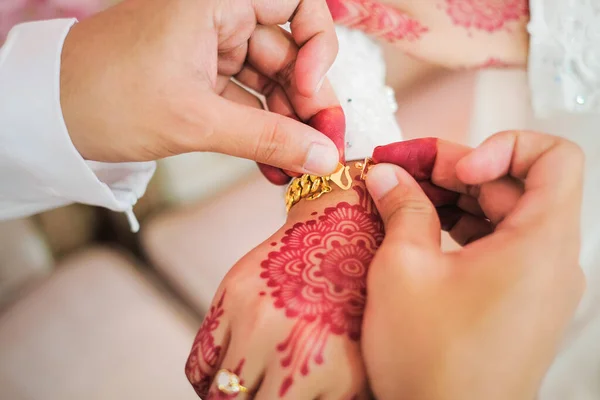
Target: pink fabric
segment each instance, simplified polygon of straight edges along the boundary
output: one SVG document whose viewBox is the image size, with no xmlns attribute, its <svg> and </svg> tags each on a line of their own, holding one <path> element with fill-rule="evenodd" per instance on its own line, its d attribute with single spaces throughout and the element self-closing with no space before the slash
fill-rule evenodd
<svg viewBox="0 0 600 400">
<path fill-rule="evenodd" d="M 84 18 L 107 7 L 116 1 L 113 0 L 0 0 L 0 43 L 3 42 L 7 34 L 13 26 L 19 23 L 29 21 L 57 18 L 74 17 L 80 19 Z"/>
</svg>

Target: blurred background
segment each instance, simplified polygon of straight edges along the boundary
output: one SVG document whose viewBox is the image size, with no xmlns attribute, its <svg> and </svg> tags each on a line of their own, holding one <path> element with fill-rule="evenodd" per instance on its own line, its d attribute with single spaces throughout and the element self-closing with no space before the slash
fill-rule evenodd
<svg viewBox="0 0 600 400">
<path fill-rule="evenodd" d="M 197 397 L 186 381 L 183 368 L 196 331 L 223 276 L 238 259 L 278 229 L 285 219 L 282 188 L 272 186 L 259 175 L 254 163 L 215 154 L 190 154 L 161 161 L 146 194 L 134 209 L 142 227 L 140 234 L 131 234 L 125 215 L 82 205 L 73 205 L 25 219 L 0 222 L 0 400 L 145 399 L 192 399 Z M 406 137 L 441 136 L 451 140 L 468 141 L 474 132 L 502 128 L 513 121 L 472 118 L 476 82 L 484 78 L 477 72 L 451 72 L 410 59 L 390 47 L 385 49 L 390 84 L 396 90 L 399 107 L 397 116 Z M 27 20 L 71 16 L 83 18 L 116 2 L 107 0 L 0 0 L 0 44 L 12 25 Z M 505 86 L 526 87 L 523 72 L 495 71 L 501 75 Z M 495 101 L 518 108 L 513 99 L 505 100 L 496 92 Z M 451 249 L 452 244 L 447 238 L 444 245 Z M 437 118 L 429 118 L 433 108 Z"/>
</svg>

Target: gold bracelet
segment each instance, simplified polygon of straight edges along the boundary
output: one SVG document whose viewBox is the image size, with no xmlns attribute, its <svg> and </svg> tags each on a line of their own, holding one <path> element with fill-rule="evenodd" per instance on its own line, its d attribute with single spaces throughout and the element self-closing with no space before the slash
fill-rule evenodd
<svg viewBox="0 0 600 400">
<path fill-rule="evenodd" d="M 339 163 L 337 169 L 331 175 L 322 177 L 314 175 L 306 174 L 292 180 L 288 187 L 285 196 L 286 206 L 287 212 L 302 199 L 313 200 L 320 198 L 323 195 L 332 191 L 331 182 L 332 182 L 341 189 L 345 191 L 351 188 L 353 181 L 350 175 L 350 167 Z M 372 162 L 370 158 L 366 158 L 364 162 L 359 162 L 354 165 L 361 170 L 360 180 L 364 180 L 366 173 Z"/>
</svg>

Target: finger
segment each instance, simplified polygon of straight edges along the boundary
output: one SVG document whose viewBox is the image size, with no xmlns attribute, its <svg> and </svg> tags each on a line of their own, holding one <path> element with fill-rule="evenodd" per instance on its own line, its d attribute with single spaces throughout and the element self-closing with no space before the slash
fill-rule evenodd
<svg viewBox="0 0 600 400">
<path fill-rule="evenodd" d="M 462 210 L 476 216 L 481 217 L 485 217 L 485 214 L 482 209 L 477 199 L 471 196 L 461 194 L 456 202 L 456 206 Z"/>
<path fill-rule="evenodd" d="M 257 163 L 257 165 L 262 174 L 266 177 L 267 180 L 273 184 L 281 186 L 287 184 L 292 178 L 285 172 L 279 168 L 268 165 L 261 163 Z"/>
<path fill-rule="evenodd" d="M 247 55 L 248 47 L 248 43 L 249 42 L 245 41 L 238 46 L 228 50 L 219 52 L 218 57 L 218 74 L 227 76 L 231 76 L 236 74 L 240 71 L 244 64 Z"/>
<path fill-rule="evenodd" d="M 231 101 L 233 101 L 239 104 L 259 109 L 262 109 L 262 104 L 258 98 L 232 81 L 228 81 L 230 82 L 226 85 L 221 93 L 221 96 Z"/>
<path fill-rule="evenodd" d="M 391 163 L 402 167 L 418 181 L 429 180 L 436 186 L 452 191 L 465 194 L 469 193 L 469 187 L 456 176 L 456 163 L 473 150 L 469 147 L 434 138 L 423 138 L 394 143 L 375 148 L 372 159 L 377 163 Z"/>
<path fill-rule="evenodd" d="M 464 246 L 474 241 L 482 238 L 494 232 L 494 229 L 492 223 L 486 219 L 474 216 L 463 211 L 462 210 L 460 216 L 452 228 L 448 231 L 450 235 L 459 245 Z"/>
<path fill-rule="evenodd" d="M 277 112 L 284 115 L 296 115 L 329 137 L 336 145 L 340 154 L 340 160 L 344 160 L 345 140 L 345 116 L 333 89 L 329 82 L 325 81 L 322 87 L 315 96 L 308 98 L 298 93 L 294 81 L 295 77 L 293 73 L 296 60 L 297 48 L 287 32 L 277 27 L 257 27 L 250 42 L 248 58 L 248 62 L 253 68 L 245 68 L 236 78 L 258 92 L 265 94 L 270 111 Z M 278 82 L 278 86 L 260 76 Z M 279 86 L 284 89 L 285 95 L 280 91 Z M 289 109 L 290 104 L 294 111 Z"/>
<path fill-rule="evenodd" d="M 306 341 L 294 348 L 297 353 L 297 363 L 295 372 L 293 360 L 291 369 L 283 365 L 282 359 L 278 357 L 273 360 L 266 370 L 265 377 L 255 398 L 257 400 L 268 400 L 280 398 L 289 399 L 340 399 L 359 398 L 351 395 L 362 393 L 367 386 L 364 369 L 360 353 L 360 346 L 358 342 L 350 341 L 344 336 L 333 338 L 324 342 L 318 324 L 310 324 L 305 332 L 309 332 L 311 337 L 307 337 Z"/>
<path fill-rule="evenodd" d="M 291 118 L 300 119 L 296 114 L 293 107 L 290 102 L 285 91 L 281 85 L 276 81 L 267 77 L 259 72 L 250 65 L 246 65 L 234 78 L 242 84 L 264 96 L 267 104 L 268 110 Z"/>
<path fill-rule="evenodd" d="M 384 222 L 386 230 L 386 241 L 399 242 L 429 249 L 439 249 L 440 243 L 440 224 L 434 207 L 418 184 L 405 170 L 390 164 L 380 164 L 373 167 L 367 175 L 366 184 L 369 191 L 374 200 Z"/>
<path fill-rule="evenodd" d="M 520 216 L 535 215 L 548 209 L 557 210 L 562 209 L 578 213 L 579 207 L 561 207 L 564 202 L 580 203 L 582 187 L 584 157 L 580 148 L 573 143 L 557 137 L 532 132 L 510 131 L 494 135 L 473 152 L 460 161 L 456 166 L 457 174 L 464 182 L 471 184 L 479 184 L 508 175 L 524 181 L 524 187 L 528 200 L 520 211 Z"/>
<path fill-rule="evenodd" d="M 223 292 L 216 303 L 212 305 L 203 322 L 196 336 L 185 367 L 185 371 L 187 378 L 198 395 L 202 398 L 206 398 L 210 386 L 219 364 L 221 363 L 229 342 L 229 328 L 224 319 L 224 306 L 225 292 Z"/>
<path fill-rule="evenodd" d="M 335 93 L 330 84 L 324 84 L 318 92 L 308 97 L 298 91 L 295 83 L 298 78 L 297 70 L 298 56 L 298 47 L 287 31 L 275 26 L 258 26 L 250 40 L 247 61 L 255 71 L 276 82 L 283 88 L 295 112 L 301 120 L 306 121 L 323 109 L 339 106 L 339 102 Z M 254 78 L 257 85 L 261 84 L 265 85 L 264 79 L 262 83 L 258 78 Z M 262 92 L 259 86 L 255 90 Z"/>
<path fill-rule="evenodd" d="M 338 43 L 334 25 L 331 15 L 324 0 L 283 0 L 276 2 L 279 7 L 273 7 L 274 2 L 270 0 L 254 0 L 254 6 L 258 22 L 263 25 L 270 25 L 281 24 L 283 18 L 291 22 L 290 26 L 295 43 L 300 48 L 294 74 L 297 78 L 296 83 L 300 94 L 307 97 L 313 96 L 318 90 L 319 84 L 333 63 L 338 52 Z"/>
<path fill-rule="evenodd" d="M 446 205 L 456 204 L 460 196 L 459 193 L 454 192 L 438 187 L 434 185 L 429 181 L 420 181 L 419 184 L 421 188 L 435 207 Z"/>
<path fill-rule="evenodd" d="M 439 139 L 434 138 L 423 138 L 393 143 L 388 145 L 376 147 L 373 153 L 373 161 L 376 163 L 389 163 L 399 166 L 411 175 L 416 181 L 430 180 L 437 156 Z"/>
<path fill-rule="evenodd" d="M 510 213 L 514 211 L 523 195 L 524 191 L 523 184 L 511 177 L 504 177 L 479 186 L 477 192 L 474 192 L 478 202 L 486 217 L 495 225 L 500 224 Z"/>
<path fill-rule="evenodd" d="M 457 199 L 467 212 L 478 215 L 482 212 L 495 224 L 503 220 L 514 208 L 523 191 L 522 185 L 517 181 L 511 178 L 504 178 L 485 185 L 473 185 L 462 181 L 457 174 L 457 164 L 469 154 L 473 152 L 471 148 L 461 145 L 433 138 L 426 138 L 394 143 L 386 146 L 377 147 L 373 154 L 374 161 L 378 163 L 383 162 L 393 163 L 404 168 L 417 180 L 430 180 L 433 185 L 429 187 L 423 187 L 435 206 L 453 204 L 451 192 L 463 194 Z M 473 197 L 476 201 L 468 200 Z"/>
<path fill-rule="evenodd" d="M 457 172 L 461 179 L 468 184 L 480 184 L 508 175 L 525 181 L 526 185 L 525 190 L 543 187 L 558 195 L 564 194 L 565 186 L 572 187 L 573 178 L 581 174 L 583 167 L 583 154 L 580 148 L 573 143 L 558 137 L 534 132 L 514 131 L 508 131 L 499 133 L 491 137 L 457 164 Z"/>
<path fill-rule="evenodd" d="M 240 105 L 217 96 L 212 102 L 215 112 L 211 114 L 213 131 L 203 144 L 204 150 L 213 151 L 245 158 L 282 168 L 300 172 L 321 175 L 327 175 L 333 172 L 337 166 L 339 159 L 339 154 L 333 142 L 324 135 L 312 128 L 297 121 L 266 111 Z"/>
<path fill-rule="evenodd" d="M 227 370 L 237 375 L 240 379 L 240 384 L 248 389 L 247 393 L 239 393 L 237 398 L 247 399 L 252 398 L 256 398 L 264 383 L 266 369 L 269 362 L 273 357 L 274 346 L 271 335 L 264 335 L 265 328 L 269 326 L 273 329 L 272 322 L 272 316 L 267 311 L 260 315 L 255 319 L 237 320 L 232 322 L 232 329 L 233 331 L 228 349 L 219 368 Z M 212 385 L 211 392 L 218 392 L 218 384 L 224 382 L 218 382 L 216 378 Z M 277 326 L 272 333 L 284 328 L 284 326 Z M 262 325 L 263 329 L 256 329 Z"/>
</svg>

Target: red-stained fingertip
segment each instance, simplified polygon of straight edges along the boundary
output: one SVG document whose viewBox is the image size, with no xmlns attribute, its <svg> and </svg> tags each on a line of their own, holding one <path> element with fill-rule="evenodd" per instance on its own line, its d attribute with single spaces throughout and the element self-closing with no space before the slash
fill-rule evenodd
<svg viewBox="0 0 600 400">
<path fill-rule="evenodd" d="M 289 176 L 280 169 L 272 166 L 260 163 L 257 163 L 258 167 L 261 172 L 266 178 L 268 181 L 276 185 L 281 185 L 279 186 L 286 185 L 291 180 L 290 176 Z"/>
</svg>

